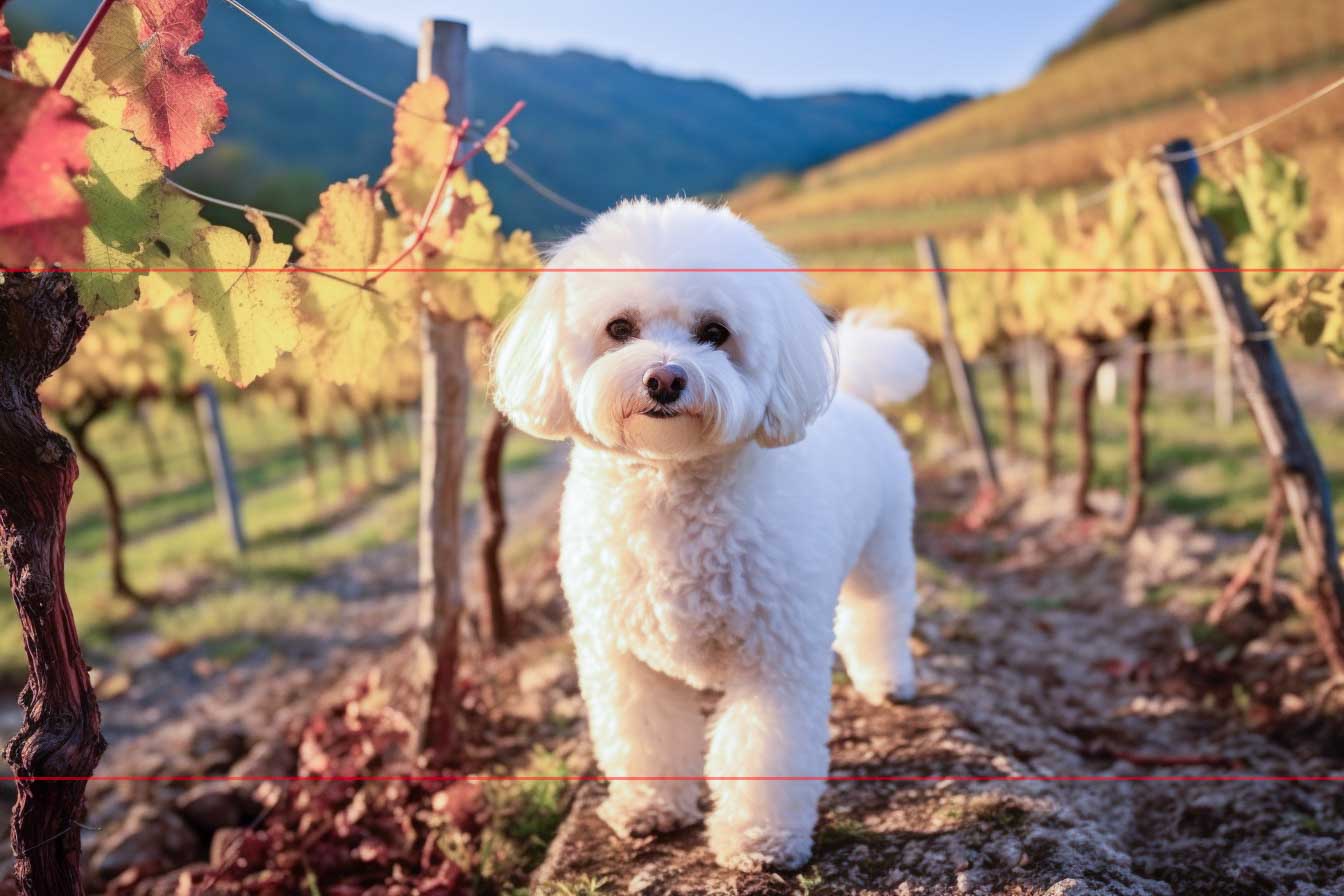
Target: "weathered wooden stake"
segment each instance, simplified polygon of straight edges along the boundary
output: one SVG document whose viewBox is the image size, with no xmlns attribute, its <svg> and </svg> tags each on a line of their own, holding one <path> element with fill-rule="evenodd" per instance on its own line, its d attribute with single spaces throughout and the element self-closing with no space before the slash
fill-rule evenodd
<svg viewBox="0 0 1344 896">
<path fill-rule="evenodd" d="M 201 425 L 214 488 L 217 511 L 229 532 L 235 550 L 240 553 L 247 549 L 241 513 L 241 498 L 227 442 L 222 415 L 217 393 L 213 383 L 205 382 L 199 388 L 196 400 L 198 418 Z"/>
<path fill-rule="evenodd" d="M 417 684 L 423 688 L 421 703 L 414 714 L 421 748 L 440 760 L 452 755 L 456 746 L 456 681 L 459 656 L 459 625 L 462 612 L 460 492 L 466 449 L 467 398 L 470 380 L 465 355 L 466 323 L 424 310 L 421 320 L 422 378 L 419 542 L 419 603 L 415 641 L 417 656 Z M 461 22 L 425 20 L 422 25 L 417 74 L 421 80 L 436 74 L 448 84 L 450 94 L 447 115 L 454 123 L 470 115 L 467 76 L 468 26 Z"/>
<path fill-rule="evenodd" d="M 1200 215 L 1191 195 L 1200 170 L 1196 159 L 1165 163 L 1159 184 L 1191 267 L 1198 268 L 1196 279 L 1214 318 L 1223 320 L 1232 349 L 1233 368 L 1250 409 L 1275 478 L 1281 483 L 1301 546 L 1307 582 L 1295 601 L 1310 621 L 1331 668 L 1336 676 L 1344 676 L 1344 572 L 1341 568 L 1339 545 L 1334 525 L 1330 485 L 1281 362 L 1265 326 L 1245 294 L 1239 272 L 1226 258 L 1223 238 L 1214 222 Z M 1166 146 L 1167 155 L 1189 151 L 1191 142 L 1181 139 Z"/>
<path fill-rule="evenodd" d="M 957 342 L 950 310 L 948 282 L 941 265 L 935 241 L 930 235 L 923 235 L 916 240 L 916 249 L 921 266 L 931 270 L 941 326 L 943 354 L 954 391 L 963 425 L 978 454 L 982 483 L 996 491 L 1001 487 L 990 441 L 984 426 L 984 418 L 975 388 L 973 373 L 964 360 Z"/>
</svg>

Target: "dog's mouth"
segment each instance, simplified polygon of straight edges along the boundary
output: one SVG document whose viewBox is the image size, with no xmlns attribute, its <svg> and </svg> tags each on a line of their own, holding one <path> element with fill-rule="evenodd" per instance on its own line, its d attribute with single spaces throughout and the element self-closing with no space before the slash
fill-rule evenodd
<svg viewBox="0 0 1344 896">
<path fill-rule="evenodd" d="M 654 407 L 642 412 L 644 416 L 651 417 L 657 419 L 670 419 L 679 416 L 679 412 L 666 407 Z"/>
</svg>

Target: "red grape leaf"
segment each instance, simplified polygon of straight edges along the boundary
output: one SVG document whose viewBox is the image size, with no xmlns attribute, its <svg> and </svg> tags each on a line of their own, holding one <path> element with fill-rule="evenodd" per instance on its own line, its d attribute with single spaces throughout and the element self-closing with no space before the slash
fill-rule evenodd
<svg viewBox="0 0 1344 896">
<path fill-rule="evenodd" d="M 12 69 L 13 60 L 16 50 L 12 40 L 12 34 L 4 18 L 3 8 L 4 0 L 0 0 L 0 68 L 8 70 Z"/>
<path fill-rule="evenodd" d="M 128 99 L 122 123 L 166 168 L 174 168 L 213 145 L 212 135 L 222 129 L 227 112 L 224 92 L 216 83 L 202 60 L 186 51 L 203 37 L 202 23 L 207 0 L 117 0 L 90 43 L 95 75 L 110 84 L 115 93 Z"/>
<path fill-rule="evenodd" d="M 72 176 L 88 172 L 90 162 L 83 146 L 91 128 L 78 114 L 76 103 L 54 90 L 0 78 L 0 197 L 0 265 L 7 267 L 27 267 L 37 259 L 47 264 L 78 265 L 83 261 L 83 230 L 90 220 L 82 198 L 72 182 Z"/>
</svg>

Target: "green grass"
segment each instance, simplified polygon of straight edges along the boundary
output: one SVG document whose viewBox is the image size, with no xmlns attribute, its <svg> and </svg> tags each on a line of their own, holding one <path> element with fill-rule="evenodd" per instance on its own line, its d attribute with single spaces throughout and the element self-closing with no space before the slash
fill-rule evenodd
<svg viewBox="0 0 1344 896">
<path fill-rule="evenodd" d="M 166 637 L 185 642 L 209 641 L 230 654 L 286 628 L 286 613 L 297 609 L 294 588 L 339 561 L 380 546 L 411 538 L 416 528 L 418 488 L 414 470 L 394 476 L 380 449 L 375 451 L 379 483 L 367 484 L 352 419 L 340 429 L 350 450 L 351 494 L 345 491 L 332 443 L 320 445 L 317 498 L 304 474 L 295 426 L 288 414 L 248 394 L 224 403 L 225 425 L 243 499 L 242 517 L 249 544 L 243 555 L 235 554 L 214 506 L 213 494 L 190 416 L 164 403 L 155 404 L 150 421 L 163 457 L 162 472 L 154 470 L 141 426 L 128 413 L 116 412 L 93 424 L 90 437 L 112 470 L 122 495 L 128 539 L 125 560 L 133 586 L 146 591 L 185 592 L 187 605 L 145 613 L 113 595 L 108 564 L 104 498 L 99 482 L 86 472 L 77 480 L 68 516 L 67 589 L 86 650 L 94 656 L 111 649 L 113 636 L 125 627 L 147 625 Z M 15 615 L 0 620 L 0 678 L 15 681 L 26 667 Z M 507 445 L 505 469 L 519 470 L 537 461 L 548 450 L 544 444 L 517 434 Z M 470 463 L 463 498 L 474 501 L 480 489 Z M 250 611 L 272 603 L 261 628 L 249 621 Z M 473 435 L 484 424 L 484 409 L 476 405 L 469 425 Z M 407 458 L 414 454 L 410 436 L 399 426 L 392 437 L 404 440 Z M 0 587 L 0 597 L 8 597 L 8 579 Z M 167 632 L 169 624 L 182 626 L 180 633 Z"/>
<path fill-rule="evenodd" d="M 150 627 L 163 639 L 192 644 L 223 639 L 243 634 L 262 635 L 284 632 L 299 627 L 305 620 L 334 611 L 339 599 L 334 595 L 318 592 L 300 596 L 292 590 L 246 588 L 236 591 L 210 594 L 183 606 L 158 608 L 150 614 Z"/>
<path fill-rule="evenodd" d="M 1232 425 L 1223 428 L 1215 423 L 1211 395 L 1180 393 L 1164 386 L 1159 377 L 1154 383 L 1145 419 L 1148 436 L 1148 507 L 1193 517 L 1201 527 L 1254 532 L 1262 525 L 1270 491 L 1270 472 L 1262 454 L 1256 428 L 1244 404 L 1239 404 Z M 1126 383 L 1121 381 L 1114 405 L 1094 404 L 1097 462 L 1093 488 L 1124 490 L 1126 485 L 1127 441 Z M 1309 427 L 1331 483 L 1337 526 L 1344 524 L 1344 405 L 1335 414 L 1307 414 Z M 1004 421 L 1002 381 L 993 365 L 979 365 L 976 370 L 977 388 L 994 444 L 1002 445 Z M 1071 384 L 1066 384 L 1061 403 L 1061 419 L 1056 439 L 1062 471 L 1067 475 L 1076 470 L 1079 445 Z M 1037 461 L 1042 449 L 1040 420 L 1028 397 L 1025 370 L 1019 370 L 1020 453 Z M 1344 377 L 1344 373 L 1322 365 L 1321 376 Z M 946 395 L 945 383 L 936 383 L 939 396 Z M 940 409 L 951 407 L 940 397 Z"/>
<path fill-rule="evenodd" d="M 476 892 L 513 892 L 544 859 L 546 850 L 565 816 L 570 783 L 563 780 L 490 781 L 482 789 L 490 820 L 475 842 L 459 830 L 447 826 L 440 833 L 440 848 L 469 874 Z M 513 770 L 514 775 L 562 778 L 574 773 L 563 759 L 538 745 L 521 768 Z M 591 894 L 601 892 L 606 881 L 596 878 L 584 878 L 564 884 L 555 884 L 550 892 L 570 894 Z"/>
</svg>

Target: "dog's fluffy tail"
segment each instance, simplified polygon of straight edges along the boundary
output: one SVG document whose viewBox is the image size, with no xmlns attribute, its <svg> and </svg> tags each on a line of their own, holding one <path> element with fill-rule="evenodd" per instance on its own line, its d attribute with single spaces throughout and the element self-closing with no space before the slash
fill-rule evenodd
<svg viewBox="0 0 1344 896">
<path fill-rule="evenodd" d="M 846 312 L 837 327 L 838 389 L 875 406 L 904 402 L 918 394 L 927 382 L 930 360 L 929 355 L 911 331 L 892 327 L 887 317 L 880 312 L 852 310 Z"/>
</svg>

